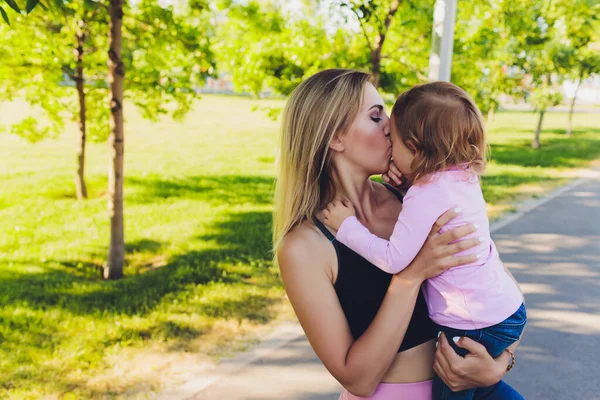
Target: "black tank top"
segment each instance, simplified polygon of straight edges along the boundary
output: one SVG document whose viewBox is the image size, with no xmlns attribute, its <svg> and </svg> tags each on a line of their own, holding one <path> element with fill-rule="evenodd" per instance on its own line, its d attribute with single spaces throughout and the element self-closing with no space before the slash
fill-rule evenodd
<svg viewBox="0 0 600 400">
<path fill-rule="evenodd" d="M 337 279 L 334 285 L 335 290 L 355 340 L 359 338 L 367 329 L 379 310 L 391 281 L 392 275 L 381 270 L 343 244 L 337 241 L 332 233 L 326 228 L 322 222 L 315 218 L 314 223 L 332 243 L 336 251 L 338 260 L 338 270 Z M 429 318 L 426 304 L 422 292 L 419 292 L 415 307 L 404 338 L 399 349 L 400 352 L 422 344 L 436 337 L 437 331 L 435 324 Z M 402 201 L 402 196 L 392 188 L 386 185 L 386 187 Z"/>
</svg>

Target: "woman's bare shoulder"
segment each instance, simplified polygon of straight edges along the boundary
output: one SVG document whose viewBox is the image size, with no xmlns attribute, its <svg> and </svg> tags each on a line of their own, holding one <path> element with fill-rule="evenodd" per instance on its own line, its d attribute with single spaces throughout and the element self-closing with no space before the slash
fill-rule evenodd
<svg viewBox="0 0 600 400">
<path fill-rule="evenodd" d="M 283 239 L 277 254 L 280 269 L 296 268 L 301 265 L 304 268 L 321 268 L 330 266 L 336 257 L 335 250 L 329 241 L 319 229 L 311 221 L 305 221 L 290 231 Z"/>
</svg>

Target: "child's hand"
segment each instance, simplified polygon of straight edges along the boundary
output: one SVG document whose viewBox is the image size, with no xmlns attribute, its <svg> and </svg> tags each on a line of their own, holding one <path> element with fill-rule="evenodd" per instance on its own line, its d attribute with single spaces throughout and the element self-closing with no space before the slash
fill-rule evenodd
<svg viewBox="0 0 600 400">
<path fill-rule="evenodd" d="M 397 188 L 403 187 L 408 182 L 401 172 L 395 165 L 392 160 L 388 171 L 382 174 L 382 179 L 387 183 Z"/>
<path fill-rule="evenodd" d="M 324 223 L 329 227 L 337 231 L 341 225 L 344 220 L 352 216 L 356 215 L 355 209 L 351 202 L 346 200 L 342 201 L 337 200 L 328 204 L 327 208 L 323 211 L 324 219 Z"/>
</svg>

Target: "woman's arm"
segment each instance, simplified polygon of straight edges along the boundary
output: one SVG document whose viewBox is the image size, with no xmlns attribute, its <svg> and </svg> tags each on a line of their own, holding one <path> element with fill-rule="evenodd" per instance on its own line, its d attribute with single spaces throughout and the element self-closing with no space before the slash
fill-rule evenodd
<svg viewBox="0 0 600 400">
<path fill-rule="evenodd" d="M 479 244 L 477 238 L 451 243 L 475 231 L 473 226 L 465 226 L 438 235 L 439 228 L 456 215 L 450 211 L 441 217 L 424 246 L 411 265 L 401 273 L 394 276 L 379 311 L 367 330 L 358 340 L 354 340 L 334 289 L 328 266 L 337 262 L 335 250 L 321 234 L 306 226 L 301 226 L 286 237 L 278 253 L 278 259 L 285 290 L 308 339 L 316 353 L 330 373 L 348 390 L 355 395 L 366 397 L 371 395 L 395 358 L 411 318 L 420 286 L 425 279 L 438 274 L 451 267 L 474 261 L 475 256 L 453 257 L 454 254 Z"/>
<path fill-rule="evenodd" d="M 511 356 L 505 351 L 495 359 L 491 357 L 483 345 L 467 337 L 462 337 L 457 341 L 457 345 L 470 351 L 464 358 L 458 355 L 447 341 L 453 338 L 448 338 L 442 333 L 439 338 L 434 364 L 434 370 L 438 375 L 451 390 L 457 391 L 479 387 L 485 387 L 493 385 L 500 381 L 506 373 L 508 365 L 511 363 Z M 520 342 L 515 342 L 509 348 L 513 353 Z"/>
</svg>

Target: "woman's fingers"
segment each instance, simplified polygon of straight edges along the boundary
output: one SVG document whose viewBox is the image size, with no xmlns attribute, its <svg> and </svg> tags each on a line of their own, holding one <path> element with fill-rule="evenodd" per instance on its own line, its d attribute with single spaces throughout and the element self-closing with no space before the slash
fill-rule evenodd
<svg viewBox="0 0 600 400">
<path fill-rule="evenodd" d="M 461 208 L 455 208 L 447 211 L 438 218 L 432 228 L 430 235 L 436 235 L 440 233 L 441 228 L 445 225 L 451 220 L 455 218 L 461 212 Z"/>
<path fill-rule="evenodd" d="M 438 243 L 449 244 L 455 242 L 464 237 L 472 233 L 477 231 L 478 227 L 473 224 L 467 224 L 445 232 L 438 235 L 437 239 Z"/>
<path fill-rule="evenodd" d="M 488 353 L 486 349 L 483 345 L 468 337 L 461 337 L 456 344 L 460 347 L 468 350 L 470 354 L 475 355 L 479 354 L 484 355 Z"/>
<path fill-rule="evenodd" d="M 481 244 L 480 238 L 473 238 L 471 239 L 466 239 L 449 245 L 444 248 L 444 255 L 453 255 L 472 248 L 477 246 Z"/>
<path fill-rule="evenodd" d="M 438 366 L 436 372 L 444 382 L 453 390 L 459 389 L 458 383 L 459 385 L 458 378 L 460 377 L 458 365 L 463 358 L 457 354 L 447 341 L 452 339 L 447 338 L 442 332 L 438 340 L 438 348 L 436 352 L 434 364 Z"/>
<path fill-rule="evenodd" d="M 438 346 L 438 351 L 441 357 L 445 360 L 449 367 L 452 372 L 457 372 L 456 367 L 452 367 L 463 358 L 457 354 L 455 350 L 452 348 L 448 342 L 448 340 L 452 340 L 452 338 L 447 338 L 443 332 L 438 341 L 439 345 Z"/>
<path fill-rule="evenodd" d="M 477 259 L 476 255 L 472 253 L 472 255 L 461 256 L 457 257 L 447 257 L 445 266 L 448 268 L 474 263 Z"/>
</svg>

